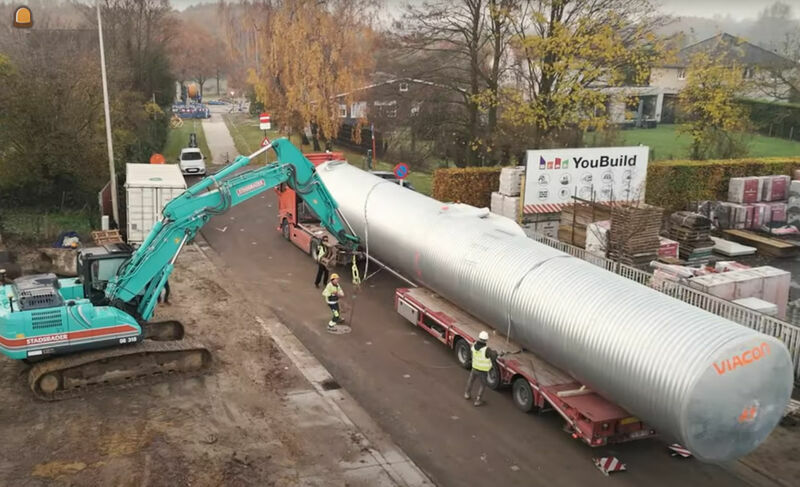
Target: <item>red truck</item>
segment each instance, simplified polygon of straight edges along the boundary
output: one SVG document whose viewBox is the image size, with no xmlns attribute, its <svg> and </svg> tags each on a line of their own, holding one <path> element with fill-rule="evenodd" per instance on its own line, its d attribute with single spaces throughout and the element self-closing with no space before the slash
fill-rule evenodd
<svg viewBox="0 0 800 487">
<path fill-rule="evenodd" d="M 350 256 L 343 249 L 339 248 L 337 239 L 324 228 L 309 208 L 295 192 L 284 183 L 274 189 L 278 196 L 278 218 L 279 224 L 278 229 L 285 238 L 310 255 L 314 255 L 323 237 L 327 237 L 328 252 L 336 248 L 336 265 L 343 265 L 347 263 Z M 303 155 L 316 166 L 331 160 L 345 160 L 344 154 L 339 152 L 327 152 L 323 153 L 307 153 Z"/>
<path fill-rule="evenodd" d="M 595 447 L 654 436 L 656 431 L 623 409 L 595 393 L 568 374 L 493 329 L 426 288 L 398 288 L 395 293 L 395 310 L 413 324 L 454 350 L 456 359 L 461 366 L 467 369 L 471 368 L 471 344 L 475 342 L 480 331 L 490 331 L 489 347 L 499 354 L 487 379 L 488 386 L 494 389 L 510 386 L 514 404 L 523 412 L 555 410 L 566 422 L 566 432 L 590 446 Z"/>
</svg>

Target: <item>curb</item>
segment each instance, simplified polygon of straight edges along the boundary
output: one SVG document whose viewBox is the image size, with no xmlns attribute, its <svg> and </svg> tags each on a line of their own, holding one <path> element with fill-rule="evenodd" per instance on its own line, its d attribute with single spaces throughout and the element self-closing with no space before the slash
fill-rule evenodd
<svg viewBox="0 0 800 487">
<path fill-rule="evenodd" d="M 370 453 L 376 463 L 396 485 L 407 487 L 425 487 L 435 485 L 413 461 L 380 428 L 363 408 L 342 388 L 328 390 L 325 386 L 335 380 L 329 372 L 285 325 L 276 318 L 268 321 L 258 316 L 254 316 L 255 321 L 273 340 L 278 347 L 292 362 L 325 401 L 339 420 L 347 427 L 357 431 L 361 446 Z M 208 254 L 213 252 L 218 257 L 199 232 L 193 245 L 210 264 L 219 268 Z M 369 431 L 370 440 L 364 431 Z"/>
</svg>

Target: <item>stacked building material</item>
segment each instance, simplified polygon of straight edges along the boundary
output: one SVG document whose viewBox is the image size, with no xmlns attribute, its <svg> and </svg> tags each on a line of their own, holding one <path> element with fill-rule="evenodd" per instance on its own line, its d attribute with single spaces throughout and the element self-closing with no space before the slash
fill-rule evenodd
<svg viewBox="0 0 800 487">
<path fill-rule="evenodd" d="M 611 217 L 611 206 L 603 203 L 593 203 L 585 204 L 577 203 L 562 209 L 560 223 L 558 230 L 558 240 L 583 248 L 586 246 L 587 225 L 598 221 L 609 220 Z"/>
<path fill-rule="evenodd" d="M 671 214 L 669 221 L 669 237 L 679 242 L 679 257 L 689 265 L 707 264 L 712 254 L 715 243 L 710 239 L 711 223 L 709 219 L 697 213 L 684 211 Z"/>
<path fill-rule="evenodd" d="M 524 167 L 508 167 L 501 170 L 499 186 L 499 190 L 491 194 L 491 206 L 490 210 L 494 213 L 504 216 L 520 223 L 521 212 L 520 207 L 521 180 L 524 173 Z"/>
<path fill-rule="evenodd" d="M 524 166 L 520 166 L 516 167 L 506 167 L 502 168 L 499 180 L 499 192 L 504 195 L 511 196 L 519 196 L 521 192 L 521 180 L 525 170 Z"/>
<path fill-rule="evenodd" d="M 618 205 L 613 208 L 611 218 L 611 225 L 608 256 L 614 260 L 636 267 L 645 267 L 653 260 L 657 259 L 660 245 L 659 236 L 661 228 L 663 209 L 658 207 L 644 204 L 639 206 L 625 205 Z"/>
</svg>

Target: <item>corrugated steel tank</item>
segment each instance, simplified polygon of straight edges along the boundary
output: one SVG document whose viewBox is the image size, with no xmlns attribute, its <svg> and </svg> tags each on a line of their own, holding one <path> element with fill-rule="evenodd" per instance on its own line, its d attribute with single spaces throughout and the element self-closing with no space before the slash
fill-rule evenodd
<svg viewBox="0 0 800 487">
<path fill-rule="evenodd" d="M 750 452 L 766 438 L 780 420 L 789 399 L 793 382 L 791 357 L 782 342 L 692 306 L 527 238 L 519 226 L 509 219 L 466 205 L 444 204 L 341 162 L 329 162 L 318 167 L 318 173 L 340 206 L 340 210 L 372 254 L 390 266 L 450 300 L 529 348 L 619 405 L 656 427 L 661 435 L 681 443 L 702 460 L 718 462 L 732 460 Z"/>
</svg>

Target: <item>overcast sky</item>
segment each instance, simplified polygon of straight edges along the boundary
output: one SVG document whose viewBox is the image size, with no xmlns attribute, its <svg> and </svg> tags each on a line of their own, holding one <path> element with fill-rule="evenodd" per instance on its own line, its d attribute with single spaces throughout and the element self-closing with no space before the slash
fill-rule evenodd
<svg viewBox="0 0 800 487">
<path fill-rule="evenodd" d="M 661 6 L 662 10 L 666 13 L 674 15 L 711 17 L 718 16 L 730 16 L 737 20 L 748 18 L 755 18 L 761 10 L 772 4 L 774 0 L 651 0 L 656 4 Z M 201 3 L 217 3 L 210 0 L 172 0 L 173 6 L 180 9 L 192 4 Z M 408 0 L 383 0 L 385 4 L 389 4 L 393 7 L 404 5 Z M 800 4 L 795 0 L 782 0 L 790 5 L 797 4 L 795 8 L 795 16 L 800 15 Z M 418 2 L 422 0 L 411 0 Z"/>
</svg>

